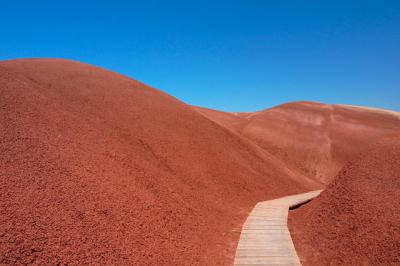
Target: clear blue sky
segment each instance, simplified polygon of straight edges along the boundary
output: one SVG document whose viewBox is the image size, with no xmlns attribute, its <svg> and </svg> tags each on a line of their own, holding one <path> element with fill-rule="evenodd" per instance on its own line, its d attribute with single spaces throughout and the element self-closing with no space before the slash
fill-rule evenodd
<svg viewBox="0 0 400 266">
<path fill-rule="evenodd" d="M 132 77 L 164 91 L 190 104 L 228 111 L 255 111 L 285 102 L 299 100 L 311 100 L 329 103 L 345 103 L 386 108 L 400 111 L 400 1 L 287 1 L 283 0 L 237 1 L 118 1 L 92 1 L 0 0 L 0 60 L 17 58 L 46 57 L 68 58 L 100 66 Z"/>
</svg>

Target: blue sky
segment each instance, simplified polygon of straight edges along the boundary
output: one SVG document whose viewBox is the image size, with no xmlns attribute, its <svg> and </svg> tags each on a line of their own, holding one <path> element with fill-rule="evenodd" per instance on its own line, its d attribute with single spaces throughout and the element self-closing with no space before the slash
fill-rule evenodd
<svg viewBox="0 0 400 266">
<path fill-rule="evenodd" d="M 289 101 L 304 100 L 362 105 L 400 110 L 400 1 L 288 1 L 284 0 L 230 1 L 74 1 L 27 1 L 1 0 L 0 5 L 0 60 L 17 58 L 46 57 L 67 58 L 100 66 L 132 77 L 164 91 L 190 104 L 228 111 L 254 111 Z"/>
</svg>

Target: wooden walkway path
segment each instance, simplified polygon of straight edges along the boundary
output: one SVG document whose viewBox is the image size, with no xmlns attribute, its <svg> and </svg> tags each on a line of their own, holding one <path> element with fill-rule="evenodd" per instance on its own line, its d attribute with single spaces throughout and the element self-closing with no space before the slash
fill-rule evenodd
<svg viewBox="0 0 400 266">
<path fill-rule="evenodd" d="M 235 257 L 234 265 L 242 266 L 247 265 L 301 265 L 300 261 L 295 250 L 287 225 L 288 214 L 289 208 L 295 207 L 304 203 L 319 195 L 321 190 L 289 196 L 258 203 L 251 212 L 243 226 Z"/>
</svg>

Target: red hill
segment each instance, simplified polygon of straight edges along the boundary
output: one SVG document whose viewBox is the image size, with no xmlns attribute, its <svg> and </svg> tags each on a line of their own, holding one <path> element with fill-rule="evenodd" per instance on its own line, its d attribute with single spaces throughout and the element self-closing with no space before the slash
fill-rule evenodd
<svg viewBox="0 0 400 266">
<path fill-rule="evenodd" d="M 318 184 L 294 172 L 281 161 L 248 140 L 195 112 L 192 108 L 170 96 L 134 80 L 96 67 L 70 61 L 50 59 L 0 61 L 0 264 L 83 264 L 178 265 L 231 264 L 239 235 L 237 231 L 256 201 L 319 188 Z M 250 127 L 249 132 L 259 133 Z"/>
<path fill-rule="evenodd" d="M 312 202 L 290 213 L 289 222 L 297 251 L 302 259 L 303 265 L 400 265 L 399 253 L 400 247 L 400 213 L 398 209 L 400 201 L 399 195 L 400 187 L 400 134 L 398 137 L 383 140 L 359 155 L 347 164 L 339 173 L 331 184 Z"/>
</svg>

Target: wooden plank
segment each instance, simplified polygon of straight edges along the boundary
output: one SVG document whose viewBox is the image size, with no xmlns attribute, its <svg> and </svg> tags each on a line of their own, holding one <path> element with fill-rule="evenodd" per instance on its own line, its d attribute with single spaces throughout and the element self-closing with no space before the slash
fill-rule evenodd
<svg viewBox="0 0 400 266">
<path fill-rule="evenodd" d="M 322 191 L 312 191 L 312 192 L 289 196 L 268 201 L 259 202 L 254 208 L 247 219 L 242 228 L 240 239 L 237 247 L 234 264 L 235 266 L 244 265 L 301 265 L 293 244 L 287 225 L 288 212 L 289 208 L 308 201 L 317 196 Z"/>
</svg>

